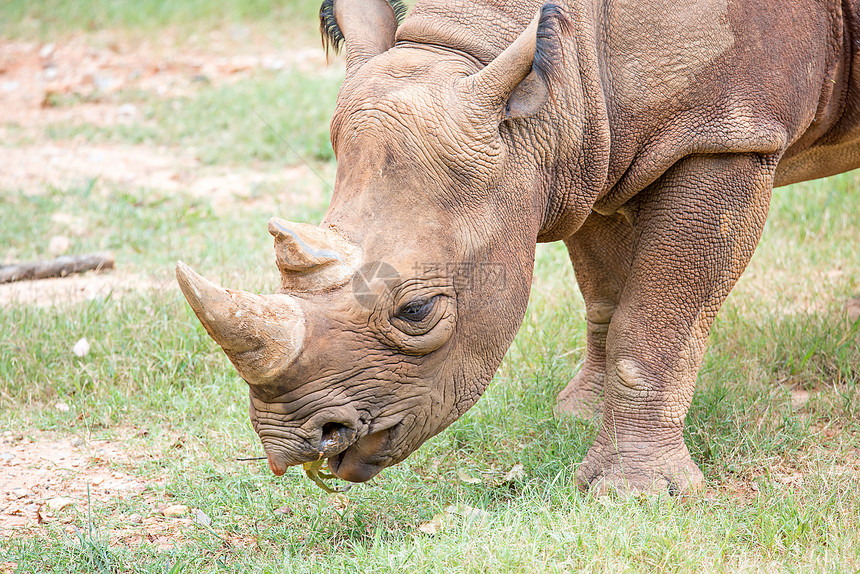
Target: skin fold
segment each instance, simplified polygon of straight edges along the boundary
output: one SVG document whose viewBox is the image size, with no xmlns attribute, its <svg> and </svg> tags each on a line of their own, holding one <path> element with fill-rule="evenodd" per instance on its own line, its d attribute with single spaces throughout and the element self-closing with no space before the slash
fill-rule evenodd
<svg viewBox="0 0 860 574">
<path fill-rule="evenodd" d="M 420 0 L 401 24 L 387 0 L 326 0 L 321 14 L 329 43 L 345 47 L 347 72 L 330 125 L 338 169 L 332 203 L 319 227 L 273 219 L 270 226 L 283 288 L 275 295 L 254 295 L 213 285 L 180 263 L 176 277 L 195 313 L 250 385 L 250 415 L 276 475 L 291 465 L 327 458 L 334 475 L 359 482 L 402 460 L 470 408 L 487 388 L 527 310 L 536 242 L 565 241 L 587 307 L 587 348 L 583 368 L 557 398 L 556 413 L 600 418 L 599 435 L 575 473 L 578 486 L 597 492 L 687 492 L 701 488 L 704 479 L 683 442 L 682 431 L 712 321 L 753 254 L 765 223 L 772 187 L 860 168 L 860 6 L 853 1 L 599 0 L 550 4 L 488 0 Z"/>
</svg>

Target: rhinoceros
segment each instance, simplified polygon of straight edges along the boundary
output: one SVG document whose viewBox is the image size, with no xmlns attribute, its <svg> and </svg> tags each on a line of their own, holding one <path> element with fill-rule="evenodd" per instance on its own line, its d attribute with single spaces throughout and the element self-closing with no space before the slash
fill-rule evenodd
<svg viewBox="0 0 860 574">
<path fill-rule="evenodd" d="M 338 167 L 331 204 L 320 225 L 269 220 L 282 286 L 276 294 L 260 295 L 218 287 L 179 262 L 176 271 L 181 289 L 202 324 L 250 386 L 250 417 L 275 475 L 292 465 L 326 458 L 335 476 L 358 483 L 401 461 L 469 409 L 485 390 L 517 331 L 527 308 L 537 242 L 565 241 L 586 306 L 587 336 L 585 365 L 558 397 L 556 412 L 600 417 L 598 436 L 575 472 L 577 486 L 597 492 L 684 492 L 701 488 L 704 478 L 685 445 L 681 432 L 712 321 L 759 242 L 773 188 L 860 167 L 860 4 L 855 0 L 813 2 L 794 0 L 578 0 L 545 5 L 531 0 L 419 0 L 408 16 L 398 0 L 325 0 L 320 13 L 325 43 L 337 50 L 344 43 L 346 71 L 329 129 Z"/>
</svg>

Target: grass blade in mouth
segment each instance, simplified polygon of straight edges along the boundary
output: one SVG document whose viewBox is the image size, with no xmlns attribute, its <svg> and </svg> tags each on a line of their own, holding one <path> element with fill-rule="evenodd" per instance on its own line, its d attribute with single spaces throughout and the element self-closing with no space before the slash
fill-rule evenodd
<svg viewBox="0 0 860 574">
<path fill-rule="evenodd" d="M 324 481 L 338 478 L 329 472 L 321 472 L 328 469 L 326 460 L 320 459 L 320 460 L 304 463 L 303 466 L 304 471 L 309 478 L 322 489 L 329 493 L 342 493 L 347 491 L 353 486 L 350 484 L 339 486 L 330 486 Z"/>
</svg>

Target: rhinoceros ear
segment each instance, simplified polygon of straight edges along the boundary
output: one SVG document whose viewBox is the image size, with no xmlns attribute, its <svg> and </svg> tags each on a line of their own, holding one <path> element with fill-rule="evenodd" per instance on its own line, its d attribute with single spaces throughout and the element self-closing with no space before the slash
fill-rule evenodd
<svg viewBox="0 0 860 574">
<path fill-rule="evenodd" d="M 505 104 L 504 112 L 506 119 L 512 119 L 529 117 L 539 112 L 549 98 L 550 92 L 548 83 L 533 70 L 517 85 Z"/>
<path fill-rule="evenodd" d="M 396 29 L 405 16 L 407 8 L 401 0 L 324 0 L 320 9 L 320 30 L 326 52 L 331 48 L 338 53 L 345 39 L 346 43 L 346 52 L 347 70 L 356 69 L 369 59 L 388 50 L 394 45 Z"/>
<path fill-rule="evenodd" d="M 360 249 L 335 231 L 307 224 L 290 222 L 279 218 L 272 218 L 267 227 L 274 240 L 274 246 L 277 266 L 281 274 L 283 292 L 304 292 L 324 290 L 343 285 L 353 276 L 360 264 Z"/>
<path fill-rule="evenodd" d="M 502 119 L 524 118 L 536 114 L 552 96 L 552 84 L 561 74 L 563 63 L 559 40 L 560 34 L 568 32 L 571 26 L 569 19 L 563 10 L 555 4 L 545 4 L 530 24 L 513 43 L 483 69 L 471 77 L 471 89 L 475 98 L 483 105 L 495 110 L 501 110 Z"/>
</svg>

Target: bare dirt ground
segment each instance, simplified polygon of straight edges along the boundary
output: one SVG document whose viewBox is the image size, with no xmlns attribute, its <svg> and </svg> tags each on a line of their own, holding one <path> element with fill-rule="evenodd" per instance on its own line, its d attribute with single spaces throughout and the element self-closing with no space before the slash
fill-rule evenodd
<svg viewBox="0 0 860 574">
<path fill-rule="evenodd" d="M 0 540 L 13 535 L 34 534 L 44 527 L 59 527 L 72 534 L 76 532 L 74 524 L 91 512 L 102 512 L 96 523 L 111 522 L 109 543 L 135 546 L 143 543 L 162 548 L 173 546 L 186 529 L 194 525 L 204 528 L 209 525 L 209 517 L 200 510 L 172 501 L 165 501 L 158 491 L 166 479 L 156 471 L 144 477 L 133 470 L 152 455 L 130 449 L 122 437 L 114 440 L 94 440 L 78 436 L 61 436 L 45 432 L 18 432 L 6 431 L 0 437 Z M 244 536 L 221 533 L 222 543 L 239 547 L 247 542 Z M 59 402 L 54 408 L 63 408 Z M 106 510 L 110 518 L 103 517 Z"/>
<path fill-rule="evenodd" d="M 0 307 L 10 307 L 18 305 L 26 305 L 43 307 L 55 306 L 92 300 L 98 297 L 119 296 L 131 291 L 154 290 L 164 290 L 172 286 L 169 282 L 138 274 L 119 271 L 121 272 L 91 272 L 81 275 L 31 281 L 16 282 L 0 285 Z"/>
<path fill-rule="evenodd" d="M 89 500 L 107 504 L 113 498 L 122 499 L 135 496 L 146 496 L 145 491 L 160 480 L 156 476 L 149 482 L 128 474 L 122 468 L 129 463 L 129 456 L 120 445 L 104 440 L 90 441 L 79 438 L 58 437 L 45 433 L 16 434 L 7 430 L 0 438 L 0 537 L 8 536 L 13 529 L 31 527 L 48 522 L 70 523 L 73 512 L 87 512 L 89 487 Z"/>
<path fill-rule="evenodd" d="M 240 80 L 262 70 L 277 70 L 287 67 L 320 67 L 326 59 L 319 47 L 276 51 L 243 29 L 216 32 L 180 41 L 170 32 L 165 33 L 156 44 L 148 40 L 133 42 L 109 33 L 70 38 L 66 42 L 43 44 L 0 39 L 0 140 L 0 172 L 0 189 L 15 189 L 32 196 L 43 193 L 51 186 L 67 186 L 94 181 L 157 189 L 162 192 L 187 194 L 207 198 L 216 214 L 229 213 L 238 203 L 270 212 L 273 208 L 272 197 L 253 195 L 260 186 L 274 187 L 312 175 L 305 166 L 277 166 L 264 172 L 251 169 L 202 165 L 191 153 L 157 146 L 116 144 L 96 145 L 83 141 L 53 141 L 45 135 L 46 126 L 63 121 L 107 127 L 141 120 L 135 105 L 115 103 L 108 96 L 120 89 L 130 89 L 153 93 L 153 97 L 170 97 L 188 93 L 201 78 L 212 85 Z M 108 273 L 89 273 L 80 277 L 0 285 L 0 306 L 21 305 L 53 305 L 86 300 L 112 292 L 115 296 L 128 291 L 165 288 L 165 283 L 124 270 Z M 71 104 L 53 106 L 50 99 L 64 96 Z M 0 252 L 0 263 L 13 263 L 14 256 Z M 74 228 L 76 222 L 64 222 Z"/>
<path fill-rule="evenodd" d="M 0 109 L 0 124 L 5 130 L 12 126 L 31 134 L 37 128 L 60 120 L 71 119 L 107 126 L 128 121 L 134 110 L 126 106 L 85 102 L 124 89 L 134 89 L 149 92 L 158 97 L 176 96 L 189 93 L 196 82 L 205 81 L 216 85 L 242 79 L 259 70 L 278 70 L 289 67 L 316 68 L 325 63 L 325 54 L 317 47 L 274 51 L 266 41 L 248 33 L 213 32 L 202 38 L 178 38 L 169 31 L 160 36 L 157 44 L 150 40 L 134 41 L 126 40 L 117 32 L 74 37 L 60 43 L 40 43 L 0 40 L 0 93 L 4 102 Z M 58 108 L 50 106 L 51 97 L 74 96 L 82 101 L 80 106 Z"/>
<path fill-rule="evenodd" d="M 0 155 L 0 187 L 21 189 L 28 193 L 38 193 L 47 186 L 97 178 L 117 182 L 214 197 L 215 203 L 226 203 L 226 196 L 247 196 L 250 188 L 267 180 L 287 181 L 306 171 L 306 167 L 285 167 L 277 174 L 203 166 L 191 154 L 156 146 L 94 145 L 78 141 L 62 142 L 50 141 L 44 134 L 44 127 L 63 120 L 102 126 L 112 126 L 140 120 L 135 105 L 111 102 L 106 96 L 121 89 L 141 90 L 159 98 L 187 94 L 201 78 L 215 85 L 241 80 L 261 70 L 277 70 L 288 67 L 317 69 L 326 62 L 324 54 L 318 47 L 273 51 L 263 42 L 255 43 L 252 38 L 237 38 L 222 32 L 214 32 L 205 37 L 204 48 L 179 43 L 167 32 L 157 46 L 146 40 L 133 44 L 108 35 L 72 38 L 63 44 L 41 44 L 0 40 L 0 141 L 15 141 L 15 146 L 4 146 Z M 75 105 L 50 106 L 51 97 L 68 96 Z"/>
<path fill-rule="evenodd" d="M 286 67 L 319 66 L 325 57 L 319 47 L 279 52 L 256 45 L 247 35 L 214 32 L 205 37 L 180 42 L 167 33 L 156 44 L 146 41 L 134 43 L 109 35 L 92 35 L 49 44 L 0 40 L 0 143 L 0 183 L 0 189 L 13 189 L 34 195 L 44 193 L 48 186 L 64 186 L 93 179 L 209 198 L 215 212 L 228 212 L 238 201 L 246 205 L 271 200 L 253 197 L 251 191 L 262 184 L 285 182 L 308 175 L 305 167 L 285 167 L 264 172 L 202 165 L 190 154 L 154 146 L 96 145 L 80 141 L 53 141 L 46 136 L 45 127 L 56 122 L 69 121 L 107 127 L 139 120 L 137 107 L 101 97 L 123 89 L 137 89 L 161 98 L 187 94 L 201 78 L 212 84 L 237 81 L 259 70 L 276 70 Z M 54 524 L 72 530 L 75 515 L 86 515 L 90 503 L 112 508 L 125 499 L 139 499 L 150 512 L 112 516 L 121 526 L 111 530 L 112 543 L 169 545 L 177 530 L 205 519 L 196 509 L 156 504 L 153 489 L 164 482 L 161 476 L 140 477 L 132 473 L 131 459 L 141 456 L 130 452 L 122 441 L 94 440 L 29 431 L 0 434 L 0 539 Z M 116 271 L 0 285 L 0 307 L 19 305 L 56 305 L 135 290 L 168 288 L 168 283 L 122 269 Z M 62 220 L 72 233 L 87 222 Z M 53 107 L 50 98 L 64 97 L 74 103 Z M 0 262 L 12 262 L 0 251 Z M 12 567 L 0 562 L 0 573 Z"/>
<path fill-rule="evenodd" d="M 254 189 L 261 186 L 276 185 L 312 175 L 306 166 L 286 166 L 267 173 L 245 168 L 226 168 L 222 166 L 204 166 L 192 155 L 181 151 L 154 146 L 114 144 L 98 145 L 76 142 L 56 142 L 52 141 L 3 149 L 3 155 L 0 159 L 0 188 L 22 190 L 31 195 L 43 193 L 48 187 L 88 182 L 94 179 L 107 182 L 157 189 L 164 192 L 184 193 L 209 199 L 217 215 L 226 214 L 238 201 L 248 206 Z"/>
</svg>

